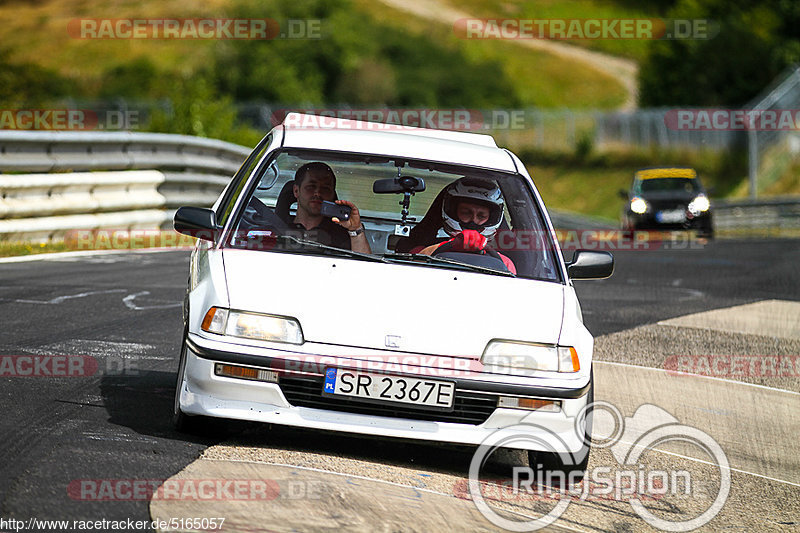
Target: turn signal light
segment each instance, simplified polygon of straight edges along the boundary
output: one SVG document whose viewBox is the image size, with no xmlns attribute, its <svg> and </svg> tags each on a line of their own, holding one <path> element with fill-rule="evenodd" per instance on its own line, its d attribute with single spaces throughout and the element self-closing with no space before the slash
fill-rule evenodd
<svg viewBox="0 0 800 533">
<path fill-rule="evenodd" d="M 559 412 L 561 408 L 559 401 L 547 400 L 532 398 L 508 397 L 500 397 L 498 403 L 498 407 L 532 410 L 539 410 L 547 412 Z"/>
<path fill-rule="evenodd" d="M 253 380 L 278 383 L 278 376 L 276 372 L 262 369 L 217 363 L 215 366 L 215 375 L 241 379 Z"/>
</svg>

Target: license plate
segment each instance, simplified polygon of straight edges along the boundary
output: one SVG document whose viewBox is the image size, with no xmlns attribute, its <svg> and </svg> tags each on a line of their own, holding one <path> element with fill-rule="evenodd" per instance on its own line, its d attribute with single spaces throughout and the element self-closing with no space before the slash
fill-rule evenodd
<svg viewBox="0 0 800 533">
<path fill-rule="evenodd" d="M 365 372 L 339 368 L 327 368 L 325 372 L 325 381 L 323 387 L 323 394 L 328 395 L 353 397 L 375 402 L 409 404 L 427 408 L 452 410 L 455 392 L 455 386 L 453 382 Z"/>
<path fill-rule="evenodd" d="M 656 220 L 660 222 L 669 223 L 679 223 L 685 221 L 685 214 L 683 210 L 672 210 L 668 211 L 663 211 L 656 213 Z"/>
</svg>

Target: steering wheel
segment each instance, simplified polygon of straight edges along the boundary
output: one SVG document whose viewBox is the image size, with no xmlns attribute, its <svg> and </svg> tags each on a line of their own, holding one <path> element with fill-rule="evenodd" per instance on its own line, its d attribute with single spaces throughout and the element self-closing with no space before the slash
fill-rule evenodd
<svg viewBox="0 0 800 533">
<path fill-rule="evenodd" d="M 258 199 L 253 197 L 242 215 L 243 221 L 250 226 L 250 229 L 273 229 L 279 231 L 287 230 L 287 225 L 268 207 Z"/>
<path fill-rule="evenodd" d="M 453 250 L 454 246 L 452 242 L 448 241 L 435 249 L 430 256 L 444 255 L 448 255 L 450 259 L 478 266 L 485 266 L 489 268 L 499 268 L 506 271 L 510 271 L 497 250 L 487 246 L 482 250 L 476 251 Z M 470 261 L 470 257 L 476 258 Z M 477 259 L 479 258 L 487 258 L 485 259 Z"/>
<path fill-rule="evenodd" d="M 432 257 L 442 253 L 455 252 L 488 255 L 498 260 L 503 261 L 499 253 L 488 245 L 481 250 L 476 251 L 458 250 L 454 250 L 454 245 L 452 241 L 446 241 L 435 249 L 431 254 Z"/>
</svg>

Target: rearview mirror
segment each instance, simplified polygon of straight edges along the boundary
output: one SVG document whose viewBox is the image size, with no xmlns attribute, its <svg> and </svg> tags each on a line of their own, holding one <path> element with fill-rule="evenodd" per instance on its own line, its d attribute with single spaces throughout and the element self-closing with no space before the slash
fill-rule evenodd
<svg viewBox="0 0 800 533">
<path fill-rule="evenodd" d="M 610 277 L 614 269 L 614 260 L 611 253 L 603 251 L 596 251 L 578 250 L 574 253 L 572 261 L 567 264 L 567 268 L 568 274 L 571 279 L 602 279 Z"/>
<path fill-rule="evenodd" d="M 173 224 L 175 230 L 182 234 L 201 239 L 214 242 L 217 229 L 215 212 L 211 209 L 196 207 L 185 206 L 179 208 L 174 215 Z"/>
<path fill-rule="evenodd" d="M 623 189 L 619 189 L 618 192 L 618 196 L 623 199 L 627 200 L 628 198 L 628 193 L 627 191 Z"/>
<path fill-rule="evenodd" d="M 407 192 L 411 193 L 424 191 L 426 187 L 423 179 L 407 176 L 399 176 L 395 178 L 389 178 L 376 180 L 373 184 L 373 192 L 378 194 L 395 193 L 403 193 Z"/>
</svg>

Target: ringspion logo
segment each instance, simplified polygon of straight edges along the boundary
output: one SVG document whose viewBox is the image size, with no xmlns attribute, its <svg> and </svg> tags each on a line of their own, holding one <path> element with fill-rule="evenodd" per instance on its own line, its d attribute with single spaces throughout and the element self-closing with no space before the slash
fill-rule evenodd
<svg viewBox="0 0 800 533">
<path fill-rule="evenodd" d="M 731 486 L 731 474 L 729 462 L 723 449 L 711 436 L 697 428 L 683 424 L 668 412 L 652 404 L 639 405 L 632 417 L 626 417 L 612 404 L 600 401 L 589 404 L 571 419 L 575 435 L 581 442 L 586 443 L 586 421 L 595 413 L 604 412 L 614 420 L 613 432 L 601 442 L 591 441 L 592 449 L 608 448 L 617 464 L 576 470 L 587 451 L 570 452 L 566 441 L 571 435 L 559 433 L 528 420 L 496 430 L 481 443 L 471 461 L 466 492 L 459 484 L 455 488 L 456 496 L 470 499 L 481 514 L 494 525 L 510 531 L 535 531 L 550 525 L 562 516 L 573 501 L 608 499 L 627 502 L 635 513 L 650 526 L 664 531 L 683 532 L 691 531 L 708 523 L 718 514 L 727 500 Z M 487 482 L 481 471 L 490 456 L 499 448 L 517 448 L 539 450 L 557 456 L 560 467 L 540 464 L 513 467 L 511 482 L 498 487 L 496 483 Z M 671 442 L 679 442 L 699 451 L 709 458 L 710 472 L 703 480 L 693 479 L 691 473 L 681 468 L 654 468 L 647 459 L 648 453 Z M 667 513 L 642 503 L 666 498 L 695 501 L 697 514 L 688 519 L 676 514 Z M 551 508 L 546 513 L 537 507 L 536 518 L 499 511 L 498 503 L 520 503 L 538 501 L 542 506 Z M 699 488 L 701 482 L 709 482 L 718 489 L 713 493 L 701 495 Z"/>
</svg>

